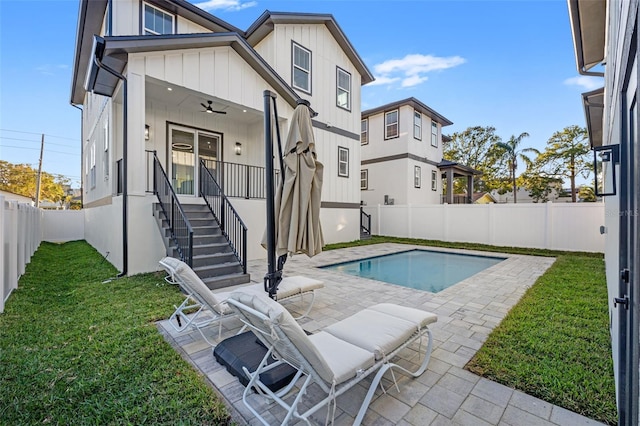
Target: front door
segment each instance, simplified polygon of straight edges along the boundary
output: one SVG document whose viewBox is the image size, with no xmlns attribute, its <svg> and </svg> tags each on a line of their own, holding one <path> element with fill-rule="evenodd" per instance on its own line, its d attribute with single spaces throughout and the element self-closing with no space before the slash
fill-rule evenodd
<svg viewBox="0 0 640 426">
<path fill-rule="evenodd" d="M 215 133 L 176 125 L 171 125 L 169 129 L 170 138 L 171 166 L 172 185 L 176 194 L 183 195 L 199 195 L 198 191 L 199 175 L 198 177 L 200 160 L 204 160 L 208 168 L 214 173 L 216 168 L 217 162 L 220 158 L 221 140 L 220 135 Z"/>
</svg>

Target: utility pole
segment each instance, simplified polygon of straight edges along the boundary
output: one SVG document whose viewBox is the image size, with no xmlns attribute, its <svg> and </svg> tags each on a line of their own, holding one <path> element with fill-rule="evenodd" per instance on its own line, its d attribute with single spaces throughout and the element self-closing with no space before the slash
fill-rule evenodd
<svg viewBox="0 0 640 426">
<path fill-rule="evenodd" d="M 42 134 L 41 139 L 41 146 L 38 171 L 36 185 L 36 194 L 35 207 L 38 208 L 39 206 L 40 194 L 41 178 L 42 168 L 42 164 L 44 145 L 44 134 Z"/>
</svg>

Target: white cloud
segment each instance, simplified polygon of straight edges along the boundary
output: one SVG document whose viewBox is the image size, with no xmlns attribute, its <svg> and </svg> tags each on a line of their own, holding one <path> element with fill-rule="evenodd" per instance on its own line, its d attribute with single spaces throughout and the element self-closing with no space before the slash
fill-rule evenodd
<svg viewBox="0 0 640 426">
<path fill-rule="evenodd" d="M 257 5 L 257 1 L 251 1 L 243 2 L 240 0 L 208 0 L 203 2 L 193 4 L 197 7 L 207 11 L 220 10 L 233 11 L 237 11 L 249 8 Z"/>
<path fill-rule="evenodd" d="M 400 59 L 391 59 L 373 66 L 374 70 L 377 75 L 376 80 L 373 84 L 379 85 L 390 84 L 400 80 L 402 87 L 412 87 L 425 82 L 428 78 L 425 74 L 431 72 L 438 71 L 454 67 L 465 63 L 465 59 L 459 56 L 443 57 L 437 57 L 432 55 L 410 54 Z"/>
<path fill-rule="evenodd" d="M 603 84 L 602 78 L 597 77 L 585 76 L 578 76 L 565 79 L 563 84 L 577 86 L 581 87 L 586 90 L 593 90 L 597 88 L 602 86 Z"/>
<path fill-rule="evenodd" d="M 44 64 L 34 68 L 37 72 L 43 75 L 50 76 L 56 75 L 60 71 L 65 71 L 69 69 L 69 65 L 63 64 Z"/>
</svg>

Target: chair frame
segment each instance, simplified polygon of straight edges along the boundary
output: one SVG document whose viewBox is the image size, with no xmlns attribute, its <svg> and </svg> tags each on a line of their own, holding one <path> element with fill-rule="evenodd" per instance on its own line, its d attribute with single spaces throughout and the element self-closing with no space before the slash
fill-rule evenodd
<svg viewBox="0 0 640 426">
<path fill-rule="evenodd" d="M 307 360 L 293 344 L 279 326 L 274 326 L 266 315 L 234 299 L 227 299 L 228 303 L 238 310 L 240 319 L 269 349 L 256 371 L 250 373 L 247 369 L 243 370 L 250 380 L 243 394 L 243 403 L 265 425 L 270 425 L 247 400 L 252 388 L 259 389 L 260 393 L 273 400 L 286 410 L 287 414 L 282 424 L 286 424 L 292 419 L 300 419 L 311 425 L 309 417 L 318 410 L 331 402 L 335 403 L 335 399 L 372 374 L 376 373 L 353 424 L 360 425 L 376 390 L 384 374 L 389 370 L 398 369 L 416 378 L 423 374 L 427 367 L 431 355 L 433 344 L 433 339 L 431 331 L 427 326 L 417 329 L 409 338 L 390 353 L 375 362 L 373 366 L 364 371 L 360 372 L 353 378 L 334 386 L 322 379 Z M 260 381 L 260 374 L 283 363 L 287 363 L 298 370 L 295 378 L 286 388 L 276 393 L 272 391 Z M 415 371 L 411 371 L 391 361 L 398 353 L 426 335 L 428 339 L 423 361 Z M 308 386 L 314 382 L 328 395 L 303 413 L 298 412 L 297 408 Z M 289 404 L 283 399 L 283 395 L 289 392 L 297 381 L 303 374 L 305 378 L 293 402 Z M 279 360 L 268 365 L 268 359 L 273 356 Z M 257 321 L 251 321 L 250 316 L 256 317 Z M 265 326 L 259 328 L 256 324 Z"/>
</svg>

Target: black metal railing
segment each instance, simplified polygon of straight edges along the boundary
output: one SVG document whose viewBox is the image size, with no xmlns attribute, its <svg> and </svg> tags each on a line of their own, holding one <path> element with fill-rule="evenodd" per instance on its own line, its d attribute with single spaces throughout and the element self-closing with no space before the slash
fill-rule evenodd
<svg viewBox="0 0 640 426">
<path fill-rule="evenodd" d="M 362 233 L 366 235 L 371 235 L 371 215 L 366 213 L 361 206 L 360 211 L 361 212 L 360 219 L 360 223 L 361 233 Z"/>
<path fill-rule="evenodd" d="M 123 192 L 123 163 L 122 159 L 120 159 L 116 161 L 116 186 L 115 190 L 117 195 L 121 195 Z"/>
<path fill-rule="evenodd" d="M 202 159 L 205 165 L 224 192 L 227 197 L 253 198 L 264 199 L 266 196 L 266 190 L 265 167 L 219 161 L 215 160 Z"/>
<path fill-rule="evenodd" d="M 472 204 L 472 202 L 471 197 L 466 194 L 453 194 L 453 203 L 451 204 Z M 447 196 L 446 194 L 441 196 L 441 204 L 448 203 L 448 194 Z"/>
<path fill-rule="evenodd" d="M 233 251 L 234 254 L 242 266 L 243 271 L 246 275 L 247 267 L 247 227 L 231 204 L 220 186 L 217 182 L 214 176 L 215 172 L 208 169 L 205 160 L 201 160 L 199 169 L 200 193 L 211 211 L 221 230 Z"/>
<path fill-rule="evenodd" d="M 169 225 L 172 240 L 176 243 L 176 247 L 181 259 L 191 267 L 193 258 L 193 229 L 186 215 L 160 162 L 154 150 L 153 155 L 154 163 L 153 172 L 154 192 L 158 199 L 162 210 Z"/>
</svg>

